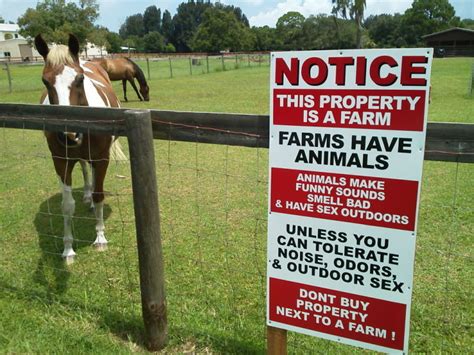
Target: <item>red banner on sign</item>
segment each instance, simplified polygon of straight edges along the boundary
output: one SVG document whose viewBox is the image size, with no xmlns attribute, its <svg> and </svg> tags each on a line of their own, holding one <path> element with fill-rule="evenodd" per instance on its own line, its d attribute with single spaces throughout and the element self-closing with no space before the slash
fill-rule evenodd
<svg viewBox="0 0 474 355">
<path fill-rule="evenodd" d="M 269 279 L 269 320 L 298 327 L 316 331 L 399 350 L 403 350 L 405 325 L 406 305 L 378 299 L 287 281 L 274 278 Z"/>
<path fill-rule="evenodd" d="M 393 130 L 418 131 L 423 131 L 424 127 L 425 101 L 425 92 L 418 90 L 325 90 L 303 89 L 274 89 L 273 94 L 273 125 L 284 125 L 320 127 L 336 127 Z"/>
<path fill-rule="evenodd" d="M 417 198 L 418 194 L 418 182 L 415 181 L 317 172 L 277 168 L 271 168 L 271 211 L 275 212 L 355 223 L 412 231 L 415 227 Z"/>
</svg>

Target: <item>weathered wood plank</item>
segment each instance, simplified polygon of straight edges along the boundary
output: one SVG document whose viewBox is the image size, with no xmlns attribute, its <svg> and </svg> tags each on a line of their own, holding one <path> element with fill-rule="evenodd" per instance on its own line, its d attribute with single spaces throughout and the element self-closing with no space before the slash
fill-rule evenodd
<svg viewBox="0 0 474 355">
<path fill-rule="evenodd" d="M 154 139 L 159 139 L 253 147 L 268 147 L 269 123 L 269 115 L 257 115 L 199 112 L 184 112 L 157 110 L 151 110 L 151 115 Z M 126 136 L 126 130 L 124 116 L 125 109 L 38 105 L 16 104 L 0 104 L 0 127 L 18 128 L 53 131 L 60 131 L 95 132 L 122 136 Z M 434 122 L 428 124 L 425 160 L 432 160 L 474 163 L 474 124 L 450 123 L 440 123 Z"/>
<path fill-rule="evenodd" d="M 468 163 L 474 163 L 474 124 L 452 123 L 442 123 L 434 122 L 432 123 L 428 123 L 426 144 L 425 151 L 425 160 L 444 161 Z"/>
</svg>

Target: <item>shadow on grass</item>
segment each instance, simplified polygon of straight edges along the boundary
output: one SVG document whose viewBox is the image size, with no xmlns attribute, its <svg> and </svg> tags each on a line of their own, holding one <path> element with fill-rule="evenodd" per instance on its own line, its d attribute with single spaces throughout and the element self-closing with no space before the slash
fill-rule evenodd
<svg viewBox="0 0 474 355">
<path fill-rule="evenodd" d="M 45 319 L 52 319 L 62 308 L 72 317 L 71 321 L 74 322 L 74 315 L 78 314 L 78 321 L 83 322 L 85 318 L 94 323 L 96 327 L 111 333 L 126 344 L 132 343 L 144 350 L 146 347 L 145 332 L 142 318 L 135 312 L 128 310 L 121 311 L 114 307 L 108 307 L 103 304 L 86 304 L 81 298 L 68 296 L 68 282 L 75 269 L 66 266 L 61 256 L 63 245 L 62 239 L 63 231 L 63 218 L 61 214 L 61 207 L 62 195 L 58 193 L 44 201 L 40 205 L 34 221 L 38 236 L 38 241 L 41 253 L 34 271 L 33 280 L 39 287 L 26 284 L 22 287 L 0 277 L 0 288 L 5 297 L 11 297 L 28 302 L 29 307 L 42 311 L 45 315 Z M 224 334 L 218 331 L 198 329 L 194 324 L 169 324 L 169 344 L 162 352 L 166 354 L 187 352 L 187 348 L 194 347 L 196 352 L 206 353 L 208 349 L 212 352 L 231 354 L 260 354 L 264 351 L 253 343 L 251 336 L 247 342 L 243 334 L 238 334 L 240 339 L 233 338 L 236 334 Z M 81 189 L 74 189 L 73 194 L 76 204 L 75 220 L 73 232 L 75 237 L 81 239 L 73 245 L 79 257 L 82 249 L 92 248 L 92 243 L 95 238 L 95 222 L 93 213 L 87 206 L 82 203 L 82 193 Z M 104 205 L 104 221 L 112 214 L 110 206 Z"/>
<path fill-rule="evenodd" d="M 34 281 L 43 286 L 50 302 L 57 296 L 66 293 L 70 272 L 61 255 L 63 250 L 63 243 L 62 238 L 64 230 L 64 221 L 61 210 L 62 197 L 62 193 L 57 193 L 41 203 L 38 211 L 35 217 L 34 224 L 37 232 L 39 245 L 41 251 L 41 255 L 38 261 L 34 276 Z M 78 252 L 81 248 L 90 247 L 95 239 L 95 217 L 93 211 L 90 210 L 89 205 L 82 203 L 82 190 L 78 189 L 73 189 L 73 195 L 76 202 L 76 207 L 74 217 L 81 217 L 73 220 L 74 251 Z M 110 216 L 111 212 L 109 205 L 104 204 L 104 222 Z"/>
</svg>

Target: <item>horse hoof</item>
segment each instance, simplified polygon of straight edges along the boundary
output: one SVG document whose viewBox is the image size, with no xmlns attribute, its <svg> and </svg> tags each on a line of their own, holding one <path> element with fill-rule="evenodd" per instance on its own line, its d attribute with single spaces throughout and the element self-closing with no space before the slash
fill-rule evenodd
<svg viewBox="0 0 474 355">
<path fill-rule="evenodd" d="M 93 245 L 96 250 L 100 252 L 105 251 L 108 249 L 107 243 L 94 243 Z"/>
<path fill-rule="evenodd" d="M 66 265 L 70 265 L 74 263 L 74 260 L 75 256 L 73 255 L 68 256 L 64 257 L 64 260 Z"/>
</svg>

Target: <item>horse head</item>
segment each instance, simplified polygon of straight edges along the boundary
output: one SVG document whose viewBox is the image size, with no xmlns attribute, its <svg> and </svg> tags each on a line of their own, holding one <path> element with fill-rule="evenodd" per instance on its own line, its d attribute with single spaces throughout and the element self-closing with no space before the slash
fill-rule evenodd
<svg viewBox="0 0 474 355">
<path fill-rule="evenodd" d="M 140 92 L 142 96 L 145 101 L 149 101 L 149 87 L 146 83 L 145 85 L 140 85 Z"/>
<path fill-rule="evenodd" d="M 71 105 L 88 106 L 84 88 L 84 71 L 79 62 L 79 41 L 75 36 L 70 34 L 69 37 L 68 46 L 62 45 L 56 45 L 50 49 L 44 39 L 39 35 L 35 37 L 35 46 L 39 53 L 43 56 L 45 63 L 42 75 L 42 80 L 47 90 L 48 94 L 49 103 L 57 105 Z"/>
</svg>

